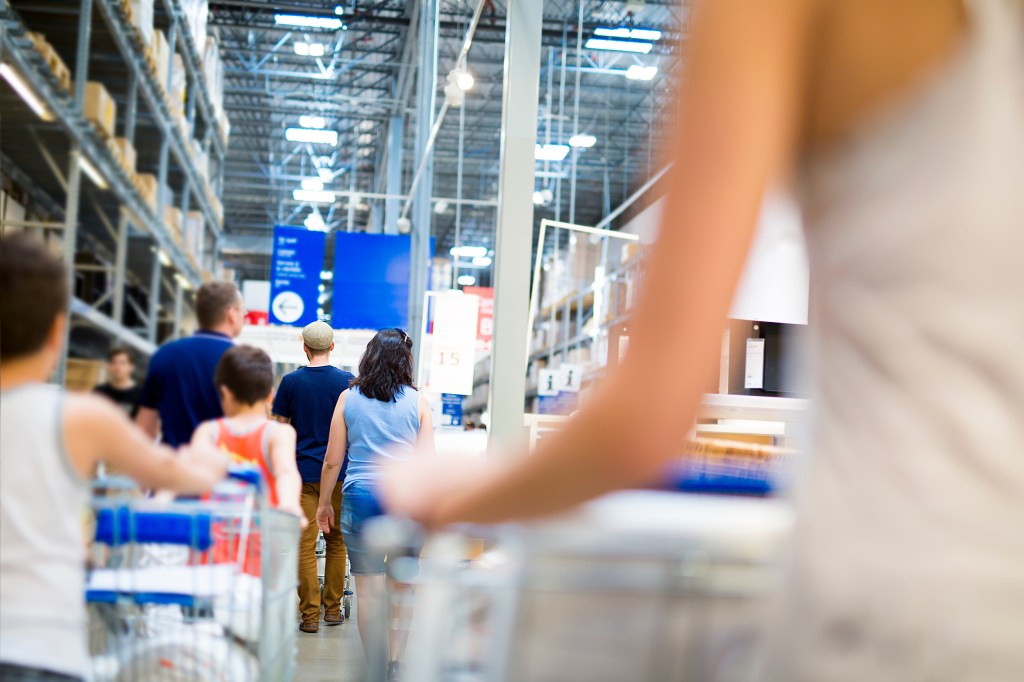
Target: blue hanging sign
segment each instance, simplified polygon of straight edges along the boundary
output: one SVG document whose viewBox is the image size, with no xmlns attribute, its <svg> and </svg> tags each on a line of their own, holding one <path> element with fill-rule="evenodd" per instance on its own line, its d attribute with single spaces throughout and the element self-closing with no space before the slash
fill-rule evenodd
<svg viewBox="0 0 1024 682">
<path fill-rule="evenodd" d="M 318 303 L 325 248 L 325 233 L 287 226 L 275 226 L 271 272 L 271 286 L 269 320 L 272 324 L 304 326 L 318 319 Z"/>
<path fill-rule="evenodd" d="M 376 330 L 388 327 L 408 328 L 408 318 L 411 238 L 406 235 L 389 235 L 339 232 L 334 235 L 334 263 L 332 324 L 335 329 L 365 329 Z M 434 241 L 431 237 L 429 252 L 433 257 Z"/>
</svg>

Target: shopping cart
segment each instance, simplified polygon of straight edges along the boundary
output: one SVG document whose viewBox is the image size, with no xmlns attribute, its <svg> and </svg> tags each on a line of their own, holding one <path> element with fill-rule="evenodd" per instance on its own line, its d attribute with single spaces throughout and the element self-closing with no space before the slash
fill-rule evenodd
<svg viewBox="0 0 1024 682">
<path fill-rule="evenodd" d="M 90 619 L 89 642 L 93 665 L 92 678 L 98 682 L 140 680 L 187 680 L 207 681 L 290 680 L 294 672 L 297 559 L 300 522 L 295 516 L 270 508 L 265 494 L 261 494 L 259 473 L 249 469 L 235 469 L 231 479 L 218 486 L 210 499 L 166 502 L 110 493 L 118 488 L 105 481 L 103 494 L 94 498 L 96 533 L 86 591 Z"/>
<path fill-rule="evenodd" d="M 326 543 L 322 531 L 318 531 L 317 540 L 315 546 L 315 551 L 317 562 L 318 581 L 321 592 L 321 604 L 322 600 L 325 579 L 326 565 Z M 350 618 L 353 598 L 354 593 L 352 589 L 351 580 L 351 569 L 350 564 L 346 558 L 346 566 L 342 602 L 342 608 L 345 619 Z"/>
<path fill-rule="evenodd" d="M 749 679 L 762 641 L 762 614 L 779 578 L 775 559 L 792 523 L 789 508 L 780 500 L 684 494 L 659 491 L 632 491 L 606 496 L 566 516 L 534 523 L 486 529 L 468 528 L 429 537 L 415 574 L 403 568 L 404 578 L 416 585 L 403 678 L 404 682 L 549 682 L 583 680 L 616 682 L 719 681 Z M 383 519 L 371 531 L 380 538 L 389 538 L 395 555 L 411 561 L 417 556 L 415 539 L 401 543 L 403 523 Z M 476 560 L 467 560 L 471 537 L 486 537 L 488 550 Z"/>
</svg>

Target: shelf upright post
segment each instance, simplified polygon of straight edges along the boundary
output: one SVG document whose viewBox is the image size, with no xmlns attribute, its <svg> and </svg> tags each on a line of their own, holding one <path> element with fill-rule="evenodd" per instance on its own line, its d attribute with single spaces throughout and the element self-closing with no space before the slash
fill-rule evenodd
<svg viewBox="0 0 1024 682">
<path fill-rule="evenodd" d="M 174 316 L 173 325 L 173 331 L 172 338 L 176 339 L 181 337 L 181 323 L 183 311 L 184 288 L 182 284 L 181 277 L 175 277 L 175 285 Z"/>
<path fill-rule="evenodd" d="M 113 309 L 113 320 L 119 324 L 123 323 L 124 302 L 126 279 L 126 266 L 129 236 L 128 230 L 129 226 L 128 212 L 123 206 L 120 211 L 118 226 L 115 262 Z M 137 114 L 138 82 L 135 71 L 130 69 L 128 74 L 127 101 L 125 112 L 124 136 L 129 145 L 134 145 Z"/>
<path fill-rule="evenodd" d="M 69 292 L 73 297 L 75 280 L 74 268 L 77 240 L 77 228 L 81 189 L 80 145 L 72 140 L 70 151 L 65 212 L 64 237 L 64 260 L 69 280 Z M 89 48 L 91 28 L 92 0 L 81 0 L 75 68 L 74 97 L 73 107 L 78 120 L 85 121 L 82 116 L 88 72 Z M 61 358 L 54 381 L 62 384 L 65 378 L 70 338 L 70 324 L 65 329 Z"/>
<path fill-rule="evenodd" d="M 155 248 L 152 275 L 150 287 L 149 314 L 147 336 L 149 341 L 155 344 L 157 340 L 157 331 L 159 314 L 162 268 L 158 244 Z M 167 182 L 170 140 L 173 126 L 173 120 L 168 130 L 161 142 L 159 157 L 156 218 L 158 222 L 163 222 L 167 198 L 164 188 Z M 177 16 L 171 12 L 171 21 L 168 31 L 168 45 L 172 46 L 172 58 L 168 60 L 167 70 L 163 77 L 163 87 L 165 91 L 169 91 L 173 67 L 173 48 L 176 39 L 177 25 Z"/>
<path fill-rule="evenodd" d="M 492 449 L 512 452 L 524 446 L 527 441 L 523 425 L 526 386 L 527 346 L 530 288 L 523 285 L 530 279 L 534 207 L 532 200 L 535 166 L 534 151 L 537 138 L 537 124 L 542 43 L 542 4 L 533 0 L 510 0 L 508 4 L 502 106 L 502 126 L 494 275 L 495 297 L 494 333 L 491 360 L 490 404 L 491 424 L 489 439 Z"/>
</svg>

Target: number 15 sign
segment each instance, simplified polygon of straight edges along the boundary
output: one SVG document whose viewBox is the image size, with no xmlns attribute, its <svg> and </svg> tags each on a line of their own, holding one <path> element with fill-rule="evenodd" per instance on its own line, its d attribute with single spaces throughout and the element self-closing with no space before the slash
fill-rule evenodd
<svg viewBox="0 0 1024 682">
<path fill-rule="evenodd" d="M 447 293 L 436 296 L 433 323 L 433 336 L 429 378 L 430 390 L 434 392 L 463 395 L 471 395 L 473 388 L 479 297 L 457 293 Z"/>
</svg>

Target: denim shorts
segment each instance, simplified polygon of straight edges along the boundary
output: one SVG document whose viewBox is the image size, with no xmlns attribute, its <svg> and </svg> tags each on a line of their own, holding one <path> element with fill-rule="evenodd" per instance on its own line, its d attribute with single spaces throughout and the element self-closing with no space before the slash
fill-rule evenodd
<svg viewBox="0 0 1024 682">
<path fill-rule="evenodd" d="M 347 551 L 353 575 L 375 575 L 384 574 L 386 553 L 368 548 L 363 530 L 366 522 L 373 518 L 384 514 L 377 497 L 369 487 L 355 483 L 343 491 L 340 519 L 340 526 Z"/>
</svg>

